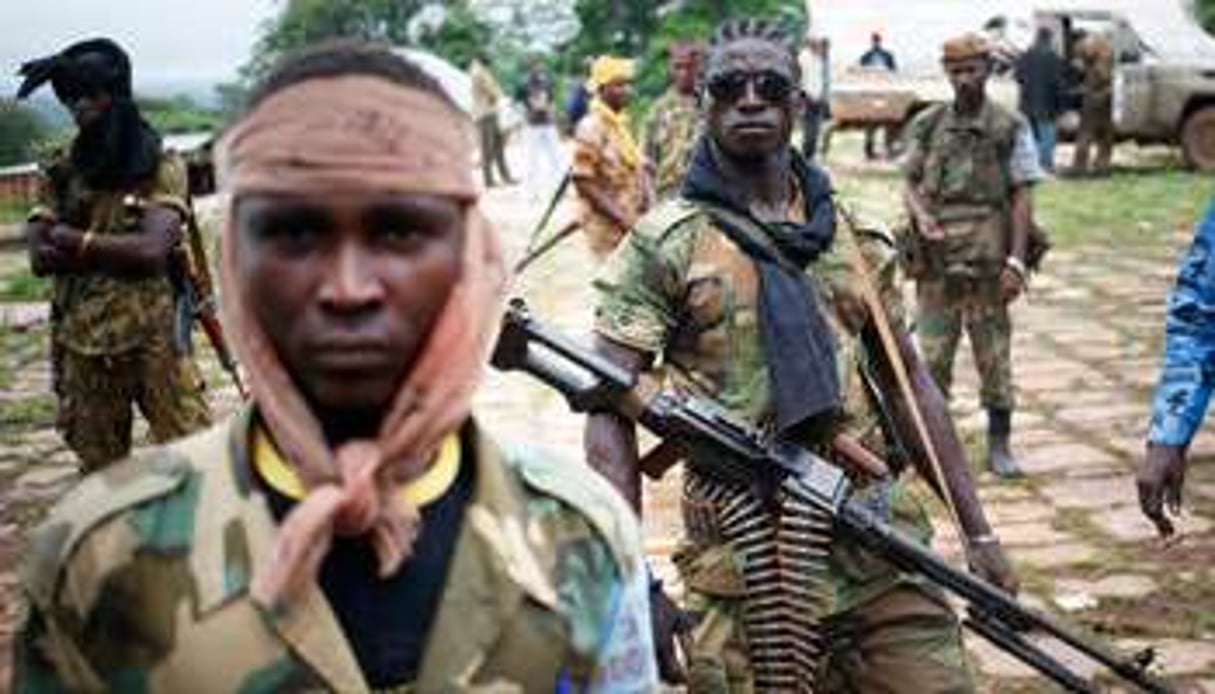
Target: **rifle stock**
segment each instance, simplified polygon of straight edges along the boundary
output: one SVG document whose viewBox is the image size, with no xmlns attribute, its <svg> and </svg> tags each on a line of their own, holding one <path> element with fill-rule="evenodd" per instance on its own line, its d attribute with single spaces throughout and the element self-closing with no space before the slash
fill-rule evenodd
<svg viewBox="0 0 1215 694">
<path fill-rule="evenodd" d="M 634 420 L 658 436 L 694 452 L 687 461 L 700 474 L 726 484 L 760 488 L 773 479 L 793 478 L 801 500 L 833 514 L 837 531 L 845 533 L 908 573 L 920 575 L 966 602 L 965 626 L 1068 690 L 1093 693 L 1100 689 L 1028 639 L 1027 632 L 1041 632 L 1092 660 L 1129 683 L 1147 692 L 1170 692 L 1169 687 L 1148 670 L 1154 655 L 1151 648 L 1127 658 L 1089 636 L 1081 635 L 1044 612 L 1025 607 L 990 583 L 953 567 L 931 551 L 899 531 L 862 502 L 851 498 L 851 486 L 841 470 L 797 445 L 767 439 L 754 428 L 736 420 L 709 401 L 664 393 L 639 398 L 636 378 L 607 359 L 532 319 L 524 302 L 515 299 L 507 311 L 492 362 L 499 370 L 523 370 L 561 393 L 575 412 L 613 412 Z"/>
</svg>

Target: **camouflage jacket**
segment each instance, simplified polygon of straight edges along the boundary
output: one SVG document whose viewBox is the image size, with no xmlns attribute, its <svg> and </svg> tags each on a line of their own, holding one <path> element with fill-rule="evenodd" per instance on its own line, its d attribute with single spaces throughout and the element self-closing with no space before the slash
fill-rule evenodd
<svg viewBox="0 0 1215 694">
<path fill-rule="evenodd" d="M 53 293 L 54 338 L 58 344 L 81 354 L 95 356 L 119 354 L 145 343 L 157 332 L 167 334 L 173 327 L 173 291 L 167 276 L 123 277 L 96 273 L 55 276 Z M 75 227 L 101 235 L 139 233 L 139 214 L 129 203 L 131 195 L 147 203 L 169 206 L 186 214 L 186 170 L 181 157 L 165 155 L 154 178 L 139 189 L 130 191 L 104 191 L 89 189 L 65 156 L 58 156 L 44 168 L 38 208 Z"/>
<path fill-rule="evenodd" d="M 254 418 L 248 407 L 221 425 L 85 479 L 34 536 L 23 580 L 30 611 L 17 641 L 16 692 L 125 690 L 247 692 L 321 690 L 356 692 L 368 690 L 358 663 L 323 592 L 316 584 L 271 611 L 248 597 L 249 581 L 271 550 L 275 524 L 265 497 L 254 485 L 248 449 Z M 501 450 L 469 423 L 476 481 L 452 552 L 445 586 L 415 682 L 405 691 L 554 691 L 565 685 L 602 691 L 637 691 L 651 688 L 655 680 L 648 617 L 648 582 L 633 514 L 607 484 L 583 466 L 560 465 L 535 452 Z"/>
<path fill-rule="evenodd" d="M 644 148 L 648 158 L 655 168 L 655 184 L 656 198 L 662 200 L 678 195 L 699 134 L 699 113 L 695 98 L 681 94 L 672 87 L 654 103 L 647 121 L 644 136 Z"/>
<path fill-rule="evenodd" d="M 767 369 L 758 319 L 759 277 L 753 261 L 718 229 L 707 214 L 690 202 L 678 198 L 661 204 L 642 219 L 594 282 L 599 294 L 594 330 L 614 342 L 657 356 L 656 374 L 666 388 L 711 399 L 737 417 L 763 428 L 772 416 Z M 838 233 L 834 247 L 807 270 L 829 304 L 840 291 L 856 292 L 859 279 L 851 256 L 858 243 L 893 321 L 900 321 L 903 311 L 898 296 L 892 239 L 876 228 L 859 234 L 859 240 Z M 878 415 L 862 378 L 869 358 L 859 341 L 840 325 L 833 311 L 826 311 L 835 333 L 844 407 L 844 430 L 880 453 L 885 450 Z M 851 544 L 841 544 L 833 551 L 832 562 L 838 609 L 844 609 L 874 596 L 900 578 L 895 572 Z M 903 529 L 925 540 L 932 530 L 919 499 L 901 482 L 861 492 L 874 495 Z M 722 567 L 703 566 L 711 574 Z"/>
<path fill-rule="evenodd" d="M 1035 147 L 1029 127 L 1023 116 L 993 103 L 989 98 L 976 116 L 960 117 L 949 103 L 924 110 L 908 127 L 904 172 L 909 184 L 921 192 L 930 211 L 945 229 L 945 240 L 924 244 L 925 259 L 932 274 L 997 275 L 1003 267 L 1008 251 L 1011 201 L 1015 188 L 1041 180 L 1044 175 L 1033 152 Z"/>
</svg>

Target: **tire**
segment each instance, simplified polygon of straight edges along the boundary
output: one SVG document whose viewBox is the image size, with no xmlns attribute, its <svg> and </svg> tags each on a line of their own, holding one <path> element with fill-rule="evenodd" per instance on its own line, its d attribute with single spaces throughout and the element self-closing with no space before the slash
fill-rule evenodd
<svg viewBox="0 0 1215 694">
<path fill-rule="evenodd" d="M 1186 164 L 1191 167 L 1206 172 L 1215 172 L 1215 105 L 1207 105 L 1199 108 L 1189 115 L 1183 123 L 1180 140 L 1183 154 Z"/>
</svg>

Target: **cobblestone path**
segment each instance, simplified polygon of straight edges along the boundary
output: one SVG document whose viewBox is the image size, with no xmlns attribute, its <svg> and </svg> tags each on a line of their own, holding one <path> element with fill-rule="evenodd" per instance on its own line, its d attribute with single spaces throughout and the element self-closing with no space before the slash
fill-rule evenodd
<svg viewBox="0 0 1215 694">
<path fill-rule="evenodd" d="M 1016 307 L 1015 361 L 1020 401 L 1013 444 L 1029 475 L 1024 481 L 999 482 L 985 473 L 979 478 L 987 510 L 1022 577 L 1025 600 L 1099 632 L 1126 647 L 1156 645 L 1165 670 L 1195 691 L 1215 690 L 1215 428 L 1208 426 L 1195 440 L 1181 542 L 1165 548 L 1136 509 L 1132 467 L 1141 450 L 1162 339 L 1163 303 L 1174 273 L 1176 257 L 1189 239 L 1191 219 L 1143 237 L 1134 247 L 1109 247 L 1095 241 L 1053 252 L 1027 300 Z M 7 683 L 9 643 L 20 604 L 14 589 L 24 530 L 75 478 L 73 462 L 50 427 L 52 408 L 45 359 L 45 310 L 36 304 L 0 304 L 0 590 L 0 682 Z M 578 458 L 582 419 L 567 412 L 557 396 L 520 375 L 492 373 L 478 397 L 478 410 L 493 413 L 490 425 L 503 438 L 539 443 Z M 577 237 L 563 244 L 519 281 L 517 290 L 545 320 L 582 338 L 588 333 L 592 261 Z M 661 565 L 678 535 L 677 480 L 671 477 L 647 488 L 647 547 Z M 1030 672 L 970 635 L 967 640 L 988 691 L 1042 691 Z M 491 191 L 485 206 L 502 227 L 516 256 L 524 246 L 536 205 L 516 188 Z M 975 453 L 981 450 L 984 421 L 976 400 L 972 367 L 965 356 L 959 366 L 955 411 L 967 442 Z M 895 195 L 888 176 L 862 185 L 854 191 L 864 208 L 874 213 L 887 208 Z M 205 348 L 215 410 L 230 411 L 237 400 Z M 942 522 L 935 547 L 957 563 L 959 545 Z M 0 256 L 0 278 L 24 261 L 12 253 Z"/>
</svg>

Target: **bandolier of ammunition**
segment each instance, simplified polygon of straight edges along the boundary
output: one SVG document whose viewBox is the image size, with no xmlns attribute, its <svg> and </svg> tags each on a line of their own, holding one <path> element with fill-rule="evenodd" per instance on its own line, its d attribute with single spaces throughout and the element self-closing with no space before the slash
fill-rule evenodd
<svg viewBox="0 0 1215 694">
<path fill-rule="evenodd" d="M 771 503 L 753 489 L 723 484 L 696 473 L 694 464 L 684 479 L 685 507 L 713 507 L 718 539 L 727 543 L 740 558 L 746 591 L 743 600 L 743 622 L 756 691 L 812 691 L 825 647 L 821 622 L 831 607 L 832 589 L 827 576 L 833 524 L 832 511 L 798 486 L 803 483 L 788 476 L 772 492 Z"/>
</svg>

